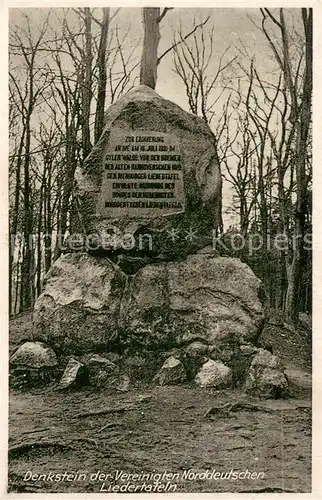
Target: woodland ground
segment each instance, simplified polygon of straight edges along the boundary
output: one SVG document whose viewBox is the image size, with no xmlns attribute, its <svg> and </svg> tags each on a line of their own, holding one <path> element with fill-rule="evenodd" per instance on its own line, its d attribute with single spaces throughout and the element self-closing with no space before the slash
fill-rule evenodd
<svg viewBox="0 0 322 500">
<path fill-rule="evenodd" d="M 286 367 L 297 375 L 300 384 L 292 388 L 292 396 L 289 400 L 257 401 L 236 390 L 203 390 L 189 386 L 171 387 L 139 386 L 126 393 L 114 393 L 87 388 L 63 394 L 51 388 L 10 391 L 9 439 L 9 467 L 8 492 L 69 492 L 99 492 L 104 482 L 90 481 L 90 475 L 98 471 L 114 474 L 116 470 L 132 473 L 147 472 L 179 472 L 180 478 L 174 482 L 178 492 L 309 492 L 311 488 L 311 405 L 310 390 L 300 383 L 310 377 L 310 343 L 305 336 L 272 324 L 265 329 L 264 337 L 273 345 L 273 351 L 281 356 Z M 264 472 L 264 479 L 182 480 L 182 472 L 191 469 L 196 472 L 208 469 L 227 473 L 231 470 Z M 10 330 L 10 352 L 30 338 L 31 316 L 25 313 L 12 320 Z M 24 480 L 27 471 L 37 474 L 84 472 L 87 476 L 87 480 L 57 482 Z M 253 408 L 243 407 L 238 411 L 209 418 L 204 415 L 212 406 L 239 402 L 253 402 Z M 108 488 L 109 480 L 103 487 Z"/>
</svg>

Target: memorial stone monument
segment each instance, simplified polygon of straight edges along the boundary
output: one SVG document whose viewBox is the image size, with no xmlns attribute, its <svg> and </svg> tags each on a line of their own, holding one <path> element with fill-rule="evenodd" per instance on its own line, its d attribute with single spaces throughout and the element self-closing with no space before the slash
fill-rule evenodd
<svg viewBox="0 0 322 500">
<path fill-rule="evenodd" d="M 248 266 L 236 259 L 215 256 L 211 245 L 219 221 L 221 206 L 221 178 L 214 134 L 202 119 L 183 110 L 175 104 L 164 99 L 148 87 L 139 86 L 121 98 L 107 110 L 102 136 L 76 175 L 77 210 L 72 222 L 73 230 L 82 240 L 76 251 L 61 256 L 53 265 L 48 274 L 43 292 L 36 302 L 34 314 L 34 338 L 52 346 L 56 351 L 77 354 L 127 349 L 161 351 L 187 347 L 190 343 L 199 342 L 211 353 L 219 342 L 250 342 L 258 337 L 264 316 L 260 293 L 262 284 Z M 132 259 L 140 264 L 135 266 L 127 265 Z"/>
<path fill-rule="evenodd" d="M 78 216 L 75 221 L 74 231 L 88 236 L 87 242 L 92 249 L 102 249 L 136 255 L 151 255 L 163 260 L 174 260 L 181 259 L 212 243 L 213 233 L 219 222 L 221 193 L 221 177 L 214 136 L 207 124 L 200 118 L 184 111 L 177 105 L 160 97 L 155 91 L 145 86 L 139 86 L 121 98 L 107 110 L 104 132 L 77 174 L 77 191 L 79 203 Z"/>
</svg>

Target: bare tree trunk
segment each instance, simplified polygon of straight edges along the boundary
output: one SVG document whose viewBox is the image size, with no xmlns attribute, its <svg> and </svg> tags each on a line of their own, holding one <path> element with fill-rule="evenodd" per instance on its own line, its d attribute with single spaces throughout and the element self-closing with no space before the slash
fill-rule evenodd
<svg viewBox="0 0 322 500">
<path fill-rule="evenodd" d="M 306 210 L 309 177 L 306 172 L 308 153 L 308 138 L 311 125 L 312 71 L 312 9 L 302 8 L 302 16 L 305 38 L 305 61 L 303 78 L 298 78 L 300 65 L 295 72 L 292 66 L 293 60 L 290 53 L 290 46 L 289 35 L 285 21 L 283 9 L 281 7 L 279 20 L 267 9 L 261 9 L 263 17 L 262 28 L 282 72 L 285 84 L 284 93 L 284 101 L 290 100 L 290 110 L 287 120 L 292 129 L 286 147 L 287 155 L 291 154 L 291 149 L 294 144 L 295 154 L 295 168 L 296 200 L 293 220 L 294 224 L 292 244 L 292 260 L 289 264 L 289 258 L 286 251 L 286 267 L 288 284 L 285 303 L 285 313 L 287 320 L 293 325 L 298 321 L 300 298 L 300 288 L 304 267 L 304 245 Z M 284 175 L 288 165 L 283 162 L 279 161 L 278 166 L 279 201 L 284 230 L 288 227 L 288 216 L 283 212 L 287 207 L 288 199 L 285 199 Z M 270 20 L 279 28 L 281 37 L 280 43 L 274 42 L 265 26 L 265 22 Z M 293 177 L 293 170 L 291 167 L 290 178 L 290 190 L 289 197 L 291 201 Z"/>
<path fill-rule="evenodd" d="M 305 225 L 306 202 L 307 192 L 307 182 L 306 169 L 308 136 L 311 124 L 312 79 L 312 63 L 313 59 L 312 36 L 312 9 L 302 9 L 303 25 L 304 25 L 306 44 L 306 59 L 302 101 L 298 120 L 296 125 L 296 195 L 295 222 L 293 244 L 293 257 L 291 265 L 288 271 L 288 287 L 286 299 L 286 312 L 287 318 L 292 324 L 296 323 L 298 319 L 299 309 L 300 288 L 303 266 Z"/>
<path fill-rule="evenodd" d="M 13 289 L 13 266 L 15 247 L 18 225 L 19 210 L 19 206 L 21 187 L 21 177 L 22 155 L 23 148 L 25 135 L 25 128 L 23 128 L 22 134 L 20 140 L 17 156 L 16 172 L 15 187 L 15 193 L 12 223 L 10 230 L 9 255 L 9 315 L 13 313 L 12 309 Z"/>
<path fill-rule="evenodd" d="M 158 58 L 158 48 L 160 37 L 159 19 L 160 17 L 160 8 L 149 8 L 143 7 L 143 18 L 144 32 L 143 47 L 140 71 L 140 84 L 145 85 L 153 89 L 156 87 Z"/>
<path fill-rule="evenodd" d="M 110 14 L 110 8 L 103 8 L 103 17 L 101 33 L 99 47 L 98 51 L 97 62 L 99 74 L 98 80 L 97 101 L 95 119 L 94 140 L 96 143 L 99 139 L 103 130 L 104 122 L 104 112 L 106 96 L 107 75 L 106 66 L 106 57 L 107 39 L 109 26 Z"/>
<path fill-rule="evenodd" d="M 21 312 L 21 270 L 20 259 L 22 258 L 23 248 L 23 240 L 21 240 L 20 242 L 19 240 L 17 251 L 18 249 L 18 254 L 16 270 L 16 282 L 15 295 L 14 310 L 14 314 Z"/>
<path fill-rule="evenodd" d="M 85 75 L 82 90 L 82 107 L 83 151 L 83 156 L 84 158 L 90 153 L 91 149 L 90 126 L 90 113 L 92 94 L 92 45 L 91 22 L 91 14 L 89 8 L 84 8 L 85 20 L 85 48 L 84 59 Z"/>
<path fill-rule="evenodd" d="M 23 191 L 24 201 L 23 229 L 24 243 L 24 249 L 21 274 L 22 285 L 21 283 L 22 307 L 23 310 L 29 309 L 33 304 L 33 293 L 32 284 L 33 272 L 32 268 L 33 252 L 32 238 L 33 228 L 33 217 L 30 197 L 31 191 L 29 166 L 30 168 L 30 153 L 31 131 L 31 126 L 30 122 L 33 109 L 33 76 L 31 73 L 30 90 L 30 98 L 27 117 L 26 118 L 26 135 L 25 152 L 23 168 L 24 174 L 24 187 Z"/>
<path fill-rule="evenodd" d="M 41 294 L 43 269 L 42 262 L 42 245 L 43 237 L 42 239 L 44 225 L 45 209 L 46 202 L 45 198 L 46 188 L 46 174 L 47 166 L 45 161 L 44 164 L 44 169 L 41 182 L 40 190 L 39 211 L 37 215 L 38 217 L 37 243 L 37 250 L 36 273 L 36 298 Z"/>
<path fill-rule="evenodd" d="M 45 272 L 47 273 L 51 265 L 52 257 L 52 225 L 51 202 L 51 188 L 52 190 L 51 181 L 51 164 L 47 171 L 47 178 L 45 186 L 45 192 L 44 207 L 45 213 L 44 218 L 45 236 L 44 240 L 45 250 Z"/>
</svg>

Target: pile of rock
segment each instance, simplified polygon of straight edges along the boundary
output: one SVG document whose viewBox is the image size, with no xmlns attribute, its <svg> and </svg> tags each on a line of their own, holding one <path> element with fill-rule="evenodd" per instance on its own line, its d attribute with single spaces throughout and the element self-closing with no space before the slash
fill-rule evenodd
<svg viewBox="0 0 322 500">
<path fill-rule="evenodd" d="M 225 362 L 218 358 L 219 349 L 199 342 L 194 342 L 181 349 L 174 349 L 159 356 L 154 356 L 154 364 L 148 354 L 134 355 L 125 354 L 121 356 L 116 353 L 110 352 L 102 354 L 89 354 L 82 357 L 69 357 L 64 370 L 57 370 L 58 363 L 56 355 L 50 347 L 38 342 L 29 342 L 22 345 L 10 359 L 12 370 L 11 380 L 14 387 L 42 385 L 56 382 L 55 387 L 60 390 L 76 389 L 85 386 L 91 386 L 97 389 L 105 389 L 121 391 L 126 391 L 139 381 L 150 382 L 157 385 L 167 386 L 189 383 L 202 387 L 220 389 L 236 386 L 236 379 L 245 391 L 264 398 L 277 398 L 287 396 L 287 382 L 282 365 L 278 358 L 269 352 L 248 344 L 241 346 L 241 355 L 247 357 L 247 362 L 243 362 L 244 372 L 241 372 L 240 363 L 232 349 L 230 357 L 226 356 Z M 147 364 L 149 370 L 144 370 Z M 137 370 L 133 371 L 133 365 Z"/>
</svg>

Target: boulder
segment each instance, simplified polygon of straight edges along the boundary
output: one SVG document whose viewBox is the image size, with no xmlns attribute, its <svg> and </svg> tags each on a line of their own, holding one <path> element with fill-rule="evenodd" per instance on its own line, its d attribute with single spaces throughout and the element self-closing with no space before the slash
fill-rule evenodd
<svg viewBox="0 0 322 500">
<path fill-rule="evenodd" d="M 16 351 L 10 358 L 10 370 L 9 381 L 10 387 L 16 388 L 40 386 L 43 386 L 57 379 L 60 372 L 56 355 L 52 348 L 41 342 L 26 342 L 16 350 Z"/>
<path fill-rule="evenodd" d="M 264 315 L 261 292 L 262 284 L 249 267 L 236 258 L 216 257 L 206 254 L 189 255 L 186 260 L 178 262 L 151 264 L 144 267 L 131 279 L 122 308 L 120 320 L 125 335 L 147 348 L 159 348 L 160 345 L 183 346 L 196 341 L 213 346 L 223 339 L 233 338 L 235 342 L 256 340 L 260 332 L 264 319 Z"/>
<path fill-rule="evenodd" d="M 70 358 L 58 386 L 58 389 L 63 390 L 75 388 L 78 388 L 88 383 L 88 371 L 85 365 L 73 358 Z"/>
<path fill-rule="evenodd" d="M 222 388 L 230 386 L 232 383 L 232 372 L 230 368 L 220 361 L 216 361 L 209 359 L 201 368 L 197 374 L 195 378 L 195 383 L 201 387 L 205 387 Z"/>
<path fill-rule="evenodd" d="M 52 348 L 41 342 L 35 341 L 37 342 L 27 342 L 20 346 L 15 353 L 11 356 L 10 361 L 10 366 L 23 366 L 32 368 L 53 367 L 58 366 L 58 361 L 55 353 Z"/>
<path fill-rule="evenodd" d="M 117 338 L 118 328 L 118 316 L 121 298 L 124 290 L 127 277 L 114 265 L 107 258 L 91 256 L 83 253 L 74 253 L 61 256 L 52 266 L 46 277 L 46 284 L 43 292 L 38 298 L 35 305 L 33 317 L 33 335 L 54 347 L 59 352 L 66 354 L 75 354 L 79 355 L 90 352 L 98 348 L 108 350 L 109 344 Z"/>
<path fill-rule="evenodd" d="M 178 385 L 182 383 L 186 380 L 185 371 L 182 363 L 177 359 L 173 357 L 169 357 L 164 363 L 160 370 L 155 376 L 153 380 L 157 384 L 162 386 L 171 385 Z"/>
<path fill-rule="evenodd" d="M 81 356 L 80 359 L 81 362 L 86 365 L 92 360 L 101 359 L 105 361 L 103 362 L 107 361 L 114 365 L 118 366 L 120 361 L 121 357 L 118 353 L 110 351 L 103 351 L 99 354 L 96 352 L 89 352 L 84 355 Z"/>
<path fill-rule="evenodd" d="M 89 382 L 92 386 L 99 388 L 107 386 L 112 376 L 118 373 L 118 367 L 108 359 L 99 355 L 93 355 L 86 364 L 88 370 Z"/>
<path fill-rule="evenodd" d="M 105 117 L 105 126 L 102 135 L 83 164 L 76 172 L 77 187 L 74 194 L 79 200 L 79 215 L 74 217 L 72 224 L 74 233 L 86 233 L 88 248 L 98 250 L 102 248 L 111 253 L 116 251 L 131 254 L 151 254 L 165 260 L 171 260 L 184 257 L 212 243 L 213 231 L 218 226 L 221 202 L 221 176 L 215 138 L 210 128 L 201 118 L 185 111 L 175 104 L 163 98 L 150 88 L 145 86 L 138 86 L 116 101 L 107 111 Z M 140 137 L 144 134 L 150 136 L 168 137 L 180 159 L 180 168 L 175 170 L 173 161 L 168 166 L 171 172 L 177 171 L 182 183 L 175 191 L 174 202 L 180 197 L 182 208 L 156 208 L 152 209 L 140 208 L 105 208 L 104 197 L 111 187 L 106 185 L 104 165 L 106 153 L 112 153 L 108 167 L 114 176 L 114 159 L 118 163 L 115 153 L 118 143 L 122 143 L 125 148 L 129 145 L 128 154 L 133 152 L 130 141 L 126 142 L 126 136 L 133 137 L 135 147 L 144 145 L 146 151 L 153 143 L 142 142 Z M 150 157 L 148 167 L 158 159 Z M 141 182 L 130 178 L 124 182 Z M 158 155 L 161 159 L 160 149 L 157 144 Z M 146 172 L 146 178 L 144 182 L 150 178 Z"/>
<path fill-rule="evenodd" d="M 280 358 L 263 349 L 259 349 L 252 361 L 249 370 L 245 383 L 245 390 L 253 395 L 269 399 L 270 397 L 275 399 L 287 396 L 288 390 L 288 383 L 284 373 L 284 369 Z"/>
</svg>

